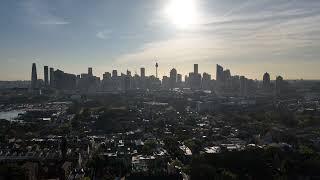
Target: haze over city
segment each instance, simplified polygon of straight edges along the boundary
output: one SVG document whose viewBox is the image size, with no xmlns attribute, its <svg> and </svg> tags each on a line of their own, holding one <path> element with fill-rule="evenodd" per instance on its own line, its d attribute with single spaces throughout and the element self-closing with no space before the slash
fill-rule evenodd
<svg viewBox="0 0 320 180">
<path fill-rule="evenodd" d="M 241 180 L 311 180 L 320 179 L 320 5 L 320 0 L 1 0 L 0 6 L 0 179 L 57 180 Z"/>
<path fill-rule="evenodd" d="M 88 67 L 93 67 L 95 76 L 102 77 L 102 73 L 116 69 L 124 73 L 127 69 L 134 73 L 139 73 L 140 67 L 146 67 L 146 75 L 155 75 L 154 64 L 159 62 L 159 76 L 169 76 L 170 69 L 175 68 L 184 75 L 193 70 L 192 64 L 199 64 L 199 71 L 209 73 L 215 77 L 215 64 L 221 64 L 225 67 L 232 69 L 233 74 L 240 74 L 252 79 L 262 79 L 263 72 L 269 72 L 274 80 L 278 74 L 288 79 L 320 79 L 319 65 L 320 49 L 320 1 L 316 0 L 299 1 L 295 0 L 280 0 L 238 1 L 226 0 L 222 1 L 214 0 L 184 0 L 120 1 L 116 0 L 94 1 L 57 0 L 57 1 L 42 0 L 12 1 L 6 0 L 1 2 L 0 11 L 0 24 L 1 28 L 0 39 L 0 80 L 29 80 L 31 64 L 35 62 L 40 67 L 47 65 L 75 74 L 79 74 L 86 71 Z M 43 68 L 38 68 L 38 73 L 43 74 Z"/>
</svg>

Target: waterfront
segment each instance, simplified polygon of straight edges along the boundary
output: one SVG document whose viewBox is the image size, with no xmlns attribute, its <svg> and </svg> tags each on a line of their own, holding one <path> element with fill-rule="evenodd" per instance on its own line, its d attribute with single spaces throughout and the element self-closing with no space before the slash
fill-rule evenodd
<svg viewBox="0 0 320 180">
<path fill-rule="evenodd" d="M 9 120 L 9 121 L 13 120 L 17 117 L 18 117 L 19 114 L 22 114 L 26 112 L 22 110 L 12 110 L 10 111 L 0 111 L 0 119 L 2 119 Z"/>
</svg>

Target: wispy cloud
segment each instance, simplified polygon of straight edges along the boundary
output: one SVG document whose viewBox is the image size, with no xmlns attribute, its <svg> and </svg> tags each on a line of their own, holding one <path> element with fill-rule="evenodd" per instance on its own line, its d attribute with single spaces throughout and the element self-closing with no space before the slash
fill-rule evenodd
<svg viewBox="0 0 320 180">
<path fill-rule="evenodd" d="M 320 36 L 320 26 L 318 22 L 320 21 L 320 2 L 315 2 L 308 4 L 307 2 L 295 1 L 261 1 L 257 2 L 248 1 L 233 8 L 228 12 L 224 14 L 218 15 L 207 14 L 196 29 L 190 31 L 178 32 L 176 36 L 168 40 L 160 40 L 151 42 L 143 45 L 138 49 L 119 56 L 116 60 L 118 63 L 135 64 L 146 64 L 156 57 L 160 59 L 161 63 L 165 63 L 179 66 L 183 66 L 185 62 L 193 62 L 214 64 L 219 62 L 240 64 L 244 62 L 249 63 L 263 62 L 284 63 L 303 61 L 314 61 L 320 54 L 317 50 L 320 46 L 319 38 Z M 152 22 L 164 23 L 163 21 L 152 20 Z M 304 54 L 313 54 L 307 56 Z"/>
<path fill-rule="evenodd" d="M 100 31 L 96 33 L 96 37 L 102 39 L 109 39 L 111 37 L 112 31 L 110 30 L 102 30 L 104 31 Z"/>
<path fill-rule="evenodd" d="M 38 24 L 47 25 L 65 25 L 70 24 L 70 22 L 62 20 L 51 20 L 47 21 L 43 21 Z"/>
<path fill-rule="evenodd" d="M 25 1 L 21 3 L 22 6 L 26 13 L 26 16 L 22 18 L 26 18 L 28 22 L 32 24 L 49 25 L 67 25 L 71 23 L 71 22 L 66 20 L 66 19 L 55 14 L 53 9 L 50 8 L 46 1 L 36 0 L 28 0 L 30 1 Z"/>
</svg>

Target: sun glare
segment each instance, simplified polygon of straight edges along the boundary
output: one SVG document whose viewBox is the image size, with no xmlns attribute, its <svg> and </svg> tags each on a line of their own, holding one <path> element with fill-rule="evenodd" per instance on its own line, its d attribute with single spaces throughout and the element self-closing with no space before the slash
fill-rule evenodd
<svg viewBox="0 0 320 180">
<path fill-rule="evenodd" d="M 167 6 L 165 10 L 165 13 L 169 20 L 178 27 L 181 28 L 187 28 L 193 25 L 197 22 L 197 12 L 196 7 L 195 0 L 171 0 Z"/>
</svg>

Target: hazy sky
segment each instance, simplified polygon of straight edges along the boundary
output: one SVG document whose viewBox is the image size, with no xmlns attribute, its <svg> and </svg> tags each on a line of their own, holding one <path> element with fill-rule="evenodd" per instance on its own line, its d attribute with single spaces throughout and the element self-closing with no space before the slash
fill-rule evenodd
<svg viewBox="0 0 320 180">
<path fill-rule="evenodd" d="M 154 62 L 159 62 L 160 75 L 168 75 L 171 68 L 176 68 L 179 73 L 185 74 L 193 70 L 193 63 L 199 63 L 199 72 L 208 72 L 215 78 L 215 64 L 219 63 L 225 67 L 231 69 L 231 73 L 244 75 L 250 78 L 261 79 L 264 72 L 269 72 L 274 80 L 275 75 L 281 75 L 287 79 L 303 78 L 308 79 L 320 79 L 320 0 L 1 0 L 0 5 L 0 80 L 31 79 L 31 63 L 36 61 L 38 70 L 38 77 L 43 78 L 43 65 L 61 69 L 66 72 L 78 74 L 87 71 L 87 67 L 92 66 L 95 75 L 102 76 L 103 72 L 117 69 L 124 72 L 128 69 L 138 73 L 141 66 L 146 67 L 146 74 L 155 74 Z"/>
</svg>

